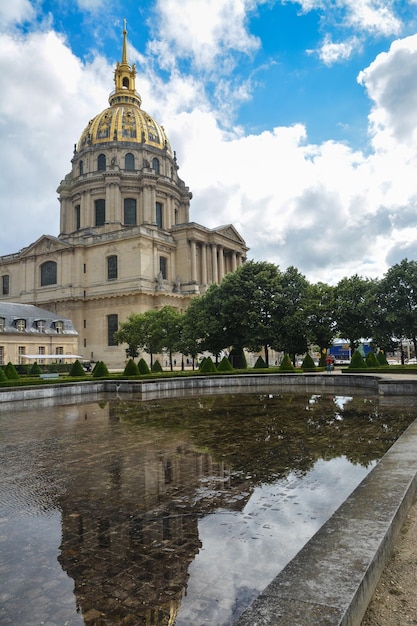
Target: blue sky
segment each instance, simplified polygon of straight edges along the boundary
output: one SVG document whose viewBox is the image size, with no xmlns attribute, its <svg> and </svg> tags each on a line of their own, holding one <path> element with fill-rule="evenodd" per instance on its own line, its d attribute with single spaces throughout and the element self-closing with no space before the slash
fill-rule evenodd
<svg viewBox="0 0 417 626">
<path fill-rule="evenodd" d="M 210 227 L 233 222 L 250 246 L 249 258 L 274 261 L 283 269 L 293 264 L 311 280 L 334 283 L 346 275 L 381 276 L 388 267 L 406 257 L 417 259 L 417 0 L 144 0 L 16 1 L 0 8 L 0 128 L 2 143 L 0 201 L 9 218 L 0 236 L 0 255 L 15 252 L 45 234 L 59 234 L 59 209 L 55 189 L 70 168 L 72 149 L 88 120 L 107 106 L 107 96 L 113 88 L 114 63 L 121 58 L 123 19 L 127 19 L 130 63 L 137 63 L 137 90 L 142 94 L 142 108 L 164 125 L 180 164 L 180 174 L 193 193 L 190 219 Z"/>
</svg>

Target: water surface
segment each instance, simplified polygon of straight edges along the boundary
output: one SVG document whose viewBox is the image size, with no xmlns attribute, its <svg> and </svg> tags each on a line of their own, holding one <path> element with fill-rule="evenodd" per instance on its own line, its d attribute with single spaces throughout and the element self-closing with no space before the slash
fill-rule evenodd
<svg viewBox="0 0 417 626">
<path fill-rule="evenodd" d="M 181 398 L 142 401 L 117 395 L 97 401 L 64 406 L 32 405 L 31 410 L 15 408 L 0 413 L 0 623 L 18 625 L 140 624 L 188 626 L 192 624 L 230 625 L 348 496 L 417 414 L 417 408 L 396 397 L 395 406 L 384 407 L 378 398 L 309 394 L 267 393 Z"/>
</svg>

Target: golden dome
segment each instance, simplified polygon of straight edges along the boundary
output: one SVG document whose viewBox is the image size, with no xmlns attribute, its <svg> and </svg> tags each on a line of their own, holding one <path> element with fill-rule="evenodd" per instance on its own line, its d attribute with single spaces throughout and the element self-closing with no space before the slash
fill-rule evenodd
<svg viewBox="0 0 417 626">
<path fill-rule="evenodd" d="M 77 148 L 78 153 L 89 146 L 111 143 L 134 143 L 143 144 L 165 150 L 172 156 L 171 146 L 163 128 L 151 116 L 141 109 L 141 98 L 135 89 L 135 83 L 136 69 L 135 65 L 130 66 L 127 58 L 126 23 L 123 32 L 123 41 L 122 62 L 117 64 L 114 77 L 116 89 L 109 95 L 109 102 L 110 106 L 92 119 L 84 130 L 78 143 Z"/>
<path fill-rule="evenodd" d="M 78 153 L 88 146 L 114 142 L 120 143 L 124 142 L 146 144 L 167 151 L 172 156 L 171 147 L 163 127 L 159 124 L 136 104 L 127 102 L 124 104 L 120 103 L 114 104 L 103 111 L 91 120 L 83 132 L 77 146 Z"/>
</svg>

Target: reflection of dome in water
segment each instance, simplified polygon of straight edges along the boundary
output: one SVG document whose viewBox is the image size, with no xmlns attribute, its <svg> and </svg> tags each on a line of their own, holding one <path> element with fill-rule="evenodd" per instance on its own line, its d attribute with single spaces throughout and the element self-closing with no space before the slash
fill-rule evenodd
<svg viewBox="0 0 417 626">
<path fill-rule="evenodd" d="M 77 151 L 81 152 L 84 148 L 94 145 L 106 144 L 114 142 L 124 142 L 144 144 L 165 150 L 172 156 L 171 146 L 163 128 L 151 116 L 141 109 L 141 98 L 135 89 L 135 82 L 136 70 L 135 65 L 130 66 L 128 62 L 126 37 L 127 33 L 126 27 L 123 32 L 123 45 L 122 62 L 117 64 L 114 77 L 116 89 L 110 94 L 109 101 L 110 106 L 93 118 L 83 132 L 77 146 Z"/>
</svg>

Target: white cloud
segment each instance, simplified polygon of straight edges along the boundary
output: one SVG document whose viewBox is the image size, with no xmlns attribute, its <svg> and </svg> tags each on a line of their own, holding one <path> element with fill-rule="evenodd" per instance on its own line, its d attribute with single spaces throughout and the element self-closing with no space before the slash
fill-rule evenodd
<svg viewBox="0 0 417 626">
<path fill-rule="evenodd" d="M 164 40 L 170 42 L 175 48 L 177 57 L 191 58 L 196 67 L 200 69 L 221 71 L 221 66 L 225 61 L 223 53 L 227 53 L 226 61 L 230 62 L 230 51 L 237 51 L 249 54 L 259 47 L 260 43 L 258 39 L 249 33 L 246 27 L 247 12 L 262 3 L 254 0 L 201 0 L 158 0 L 158 9 L 160 20 L 159 30 Z"/>
<path fill-rule="evenodd" d="M 332 42 L 330 36 L 326 36 L 324 42 L 319 51 L 319 56 L 324 63 L 329 66 L 337 62 L 349 59 L 353 53 L 357 53 L 360 44 L 357 37 L 352 37 L 345 41 L 340 43 L 336 43 Z"/>
<path fill-rule="evenodd" d="M 339 14 L 342 22 L 345 26 L 352 27 L 361 31 L 373 34 L 388 35 L 396 35 L 400 33 L 402 25 L 400 18 L 396 15 L 394 10 L 395 4 L 393 0 L 281 0 L 283 4 L 290 2 L 300 5 L 302 11 L 306 13 L 315 9 L 323 14 L 322 20 L 324 27 L 335 19 L 335 14 Z"/>
<path fill-rule="evenodd" d="M 365 86 L 370 97 L 374 103 L 370 117 L 370 124 L 375 147 L 382 146 L 392 149 L 396 143 L 406 145 L 414 152 L 417 139 L 417 117 L 415 113 L 417 106 L 417 34 L 407 38 L 393 42 L 388 53 L 381 53 L 371 65 L 359 74 L 358 81 Z"/>
<path fill-rule="evenodd" d="M 394 3 L 389 0 L 339 0 L 339 6 L 345 5 L 347 10 L 347 23 L 355 28 L 371 33 L 375 33 L 385 35 L 397 35 L 401 30 L 401 20 L 394 14 Z"/>
<path fill-rule="evenodd" d="M 29 0 L 13 0 L 13 2 L 0 2 L 0 23 L 2 26 L 2 30 L 6 30 L 10 25 L 19 24 L 26 21 L 31 21 L 35 16 L 34 8 Z"/>
<path fill-rule="evenodd" d="M 4 95 L 0 102 L 0 130 L 2 138 L 0 196 L 9 219 L 4 221 L 1 234 L 1 254 L 12 253 L 45 233 L 57 235 L 59 231 L 59 206 L 54 192 L 60 181 L 69 170 L 73 144 L 77 142 L 83 129 L 90 118 L 104 108 L 109 89 L 103 88 L 104 76 L 111 77 L 112 71 L 102 59 L 85 66 L 74 56 L 60 36 L 51 31 L 42 33 L 32 33 L 23 38 L 7 35 L 0 35 L 0 90 Z"/>
</svg>

